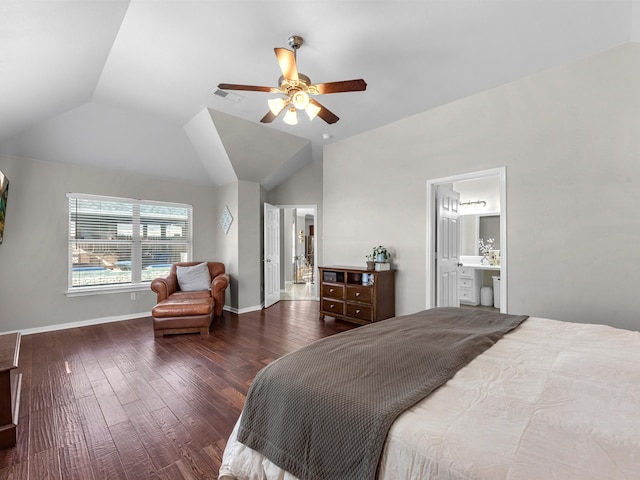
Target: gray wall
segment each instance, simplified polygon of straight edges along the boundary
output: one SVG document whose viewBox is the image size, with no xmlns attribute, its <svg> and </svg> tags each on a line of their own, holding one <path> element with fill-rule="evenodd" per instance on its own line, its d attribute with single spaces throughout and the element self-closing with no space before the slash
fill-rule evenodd
<svg viewBox="0 0 640 480">
<path fill-rule="evenodd" d="M 305 167 L 277 187 L 267 193 L 267 201 L 274 205 L 317 205 L 316 213 L 317 223 L 314 228 L 316 233 L 317 251 L 316 253 L 319 265 L 322 265 L 322 226 L 323 204 L 323 166 L 322 162 L 314 162 Z"/>
<path fill-rule="evenodd" d="M 262 223 L 262 211 L 261 197 L 263 193 L 258 183 L 252 182 L 241 181 L 218 187 L 216 195 L 217 210 L 212 213 L 212 217 L 217 223 L 226 204 L 234 220 L 227 234 L 217 224 L 215 240 L 218 261 L 224 262 L 231 279 L 230 286 L 226 293 L 226 303 L 224 307 L 236 313 L 260 309 L 262 304 L 262 265 L 261 261 Z"/>
<path fill-rule="evenodd" d="M 72 192 L 192 204 L 194 233 L 193 260 L 213 260 L 223 262 L 231 278 L 231 284 L 226 293 L 225 308 L 235 312 L 259 309 L 262 303 L 261 253 L 262 191 L 259 184 L 252 182 L 238 182 L 215 188 L 160 181 L 148 177 L 124 176 L 114 172 L 79 167 L 61 163 L 0 156 L 0 168 L 9 178 L 10 186 L 4 242 L 0 248 L 0 332 L 34 329 L 47 329 L 73 323 L 116 320 L 149 314 L 157 298 L 150 289 L 137 292 L 135 301 L 130 300 L 130 293 L 99 294 L 69 297 L 64 294 L 67 284 L 67 239 L 68 207 L 66 193 Z M 234 219 L 226 236 L 218 221 L 226 204 Z"/>
<path fill-rule="evenodd" d="M 139 177 L 61 163 L 0 156 L 0 168 L 9 178 L 10 186 L 4 242 L 0 247 L 0 332 L 34 329 L 45 329 L 73 323 L 116 320 L 149 314 L 157 298 L 150 289 L 137 292 L 135 301 L 130 300 L 129 292 L 69 297 L 64 294 L 67 284 L 67 238 L 68 209 L 66 193 L 73 192 L 193 204 L 194 228 L 193 260 L 214 260 L 223 262 L 231 278 L 231 284 L 226 293 L 225 308 L 238 313 L 259 309 L 262 305 L 262 206 L 267 194 L 258 183 L 242 181 L 215 188 L 161 181 L 147 177 Z M 234 219 L 226 236 L 218 221 L 226 204 Z"/>
<path fill-rule="evenodd" d="M 230 285 L 226 292 L 225 305 L 233 311 L 238 307 L 238 301 L 239 245 L 238 246 L 239 232 L 238 209 L 238 183 L 230 183 L 216 189 L 216 201 L 217 209 L 213 211 L 211 217 L 217 224 L 216 232 L 214 237 L 217 253 L 216 260 L 224 263 L 226 272 L 230 277 Z M 226 235 L 219 224 L 219 220 L 226 205 L 234 219 Z"/>
<path fill-rule="evenodd" d="M 637 209 L 640 195 L 640 44 L 628 44 L 567 66 L 556 68 L 325 147 L 324 164 L 314 163 L 268 193 L 252 182 L 241 182 L 216 189 L 155 180 L 49 162 L 0 157 L 0 167 L 11 180 L 4 242 L 0 247 L 0 332 L 103 318 L 127 316 L 150 312 L 156 298 L 151 291 L 140 292 L 135 302 L 126 293 L 67 298 L 64 293 L 67 282 L 67 191 L 188 203 L 194 205 L 194 259 L 217 258 L 226 263 L 233 279 L 227 298 L 232 309 L 252 309 L 261 304 L 262 203 L 318 205 L 317 235 L 319 264 L 331 263 L 364 265 L 364 257 L 374 245 L 383 244 L 392 249 L 397 275 L 397 314 L 423 309 L 426 303 L 426 180 L 506 165 L 507 170 L 509 310 L 564 320 L 606 323 L 640 330 L 635 309 L 635 285 L 640 284 L 640 271 L 635 268 L 640 231 Z M 226 203 L 235 219 L 228 236 L 223 234 L 217 220 Z"/>
<path fill-rule="evenodd" d="M 155 180 L 147 177 L 125 176 L 110 171 L 82 168 L 66 164 L 0 156 L 0 168 L 10 180 L 4 241 L 0 248 L 0 332 L 31 329 L 101 318 L 105 319 L 125 317 L 149 312 L 157 299 L 151 290 L 138 292 L 136 301 L 131 301 L 129 293 L 121 293 L 68 297 L 64 293 L 67 286 L 68 264 L 68 204 L 66 193 L 72 192 L 193 204 L 194 228 L 193 254 L 195 259 L 216 258 L 217 252 L 214 239 L 219 228 L 217 223 L 218 213 L 214 189 Z"/>
<path fill-rule="evenodd" d="M 262 249 L 262 218 L 261 189 L 258 183 L 253 182 L 239 181 L 238 186 L 238 259 L 239 270 L 238 277 L 238 312 L 255 310 L 261 308 Z"/>
<path fill-rule="evenodd" d="M 396 293 L 398 315 L 423 309 L 426 304 L 426 180 L 503 166 L 507 169 L 508 304 L 510 312 L 565 320 L 607 324 L 640 330 L 636 299 L 640 270 L 635 267 L 640 241 L 640 222 L 637 210 L 640 202 L 640 43 L 624 45 L 565 66 L 558 67 L 325 147 L 323 187 L 323 254 L 326 263 L 363 265 L 364 257 L 374 245 L 383 244 L 390 248 L 398 271 Z"/>
</svg>

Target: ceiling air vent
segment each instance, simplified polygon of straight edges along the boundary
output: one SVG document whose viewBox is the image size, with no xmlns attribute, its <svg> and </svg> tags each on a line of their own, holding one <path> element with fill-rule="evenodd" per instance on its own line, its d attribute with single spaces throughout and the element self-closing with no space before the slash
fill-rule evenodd
<svg viewBox="0 0 640 480">
<path fill-rule="evenodd" d="M 241 101 L 244 97 L 240 95 L 235 93 L 229 92 L 219 89 L 218 89 L 213 90 L 211 94 L 219 96 L 229 101 L 236 103 Z"/>
</svg>

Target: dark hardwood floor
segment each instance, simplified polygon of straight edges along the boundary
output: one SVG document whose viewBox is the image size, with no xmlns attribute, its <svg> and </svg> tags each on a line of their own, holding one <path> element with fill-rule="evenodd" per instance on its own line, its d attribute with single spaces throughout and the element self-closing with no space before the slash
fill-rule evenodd
<svg viewBox="0 0 640 480">
<path fill-rule="evenodd" d="M 132 320 L 23 336 L 18 369 L 23 374 L 17 446 L 0 451 L 0 480 L 9 479 L 216 479 L 226 441 L 240 413 L 249 386 L 258 370 L 282 355 L 320 338 L 353 328 L 352 324 L 327 318 L 324 322 L 318 319 L 318 301 L 282 301 L 266 310 L 240 315 L 224 312 L 222 319 L 214 321 L 209 336 L 193 334 L 154 338 L 150 317 Z"/>
</svg>

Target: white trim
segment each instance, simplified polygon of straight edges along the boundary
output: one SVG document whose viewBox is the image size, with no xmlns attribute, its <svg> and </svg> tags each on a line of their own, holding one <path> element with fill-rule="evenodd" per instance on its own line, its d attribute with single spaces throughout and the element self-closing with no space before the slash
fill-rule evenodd
<svg viewBox="0 0 640 480">
<path fill-rule="evenodd" d="M 111 294 L 126 293 L 144 291 L 150 291 L 150 286 L 151 282 L 144 283 L 123 285 L 119 284 L 115 286 L 98 286 L 78 287 L 74 287 L 73 290 L 66 290 L 64 294 L 68 297 L 87 296 L 94 295 Z"/>
<path fill-rule="evenodd" d="M 238 315 L 262 310 L 264 307 L 263 303 L 259 305 L 248 307 L 241 309 L 240 310 L 234 307 L 227 307 L 226 304 L 223 308 L 224 311 L 228 311 L 231 313 L 238 314 Z"/>
<path fill-rule="evenodd" d="M 193 259 L 193 239 L 194 235 L 193 218 L 193 205 L 183 203 L 167 202 L 119 197 L 67 192 L 66 196 L 68 200 L 67 253 L 67 286 L 65 292 L 66 297 L 139 291 L 149 288 L 151 282 L 142 281 L 142 248 L 143 242 L 140 236 L 140 222 L 141 206 L 154 206 L 183 209 L 187 211 L 189 238 L 183 241 L 173 243 L 162 241 L 151 242 L 151 244 L 166 245 L 186 245 L 186 261 Z M 78 239 L 72 239 L 71 223 L 73 210 L 77 215 L 77 206 L 72 208 L 72 202 L 78 200 L 102 201 L 125 205 L 129 204 L 132 208 L 131 214 L 132 224 L 131 239 L 113 242 L 114 244 L 131 246 L 130 258 L 131 262 L 131 278 L 129 282 L 114 284 L 85 285 L 73 286 L 73 262 L 72 243 L 78 243 Z"/>
<path fill-rule="evenodd" d="M 136 319 L 150 317 L 152 316 L 151 311 L 118 316 L 106 317 L 83 320 L 75 322 L 37 327 L 20 330 L 2 332 L 2 334 L 7 334 L 19 332 L 22 335 L 28 335 L 81 327 Z M 249 307 L 239 310 L 232 307 L 225 306 L 223 310 L 236 314 L 240 314 L 263 310 L 263 305 L 256 305 L 258 306 Z"/>
<path fill-rule="evenodd" d="M 141 312 L 133 314 L 109 317 L 105 317 L 67 323 L 63 324 L 51 325 L 20 330 L 21 335 L 27 335 L 41 333 L 86 326 L 123 321 L 147 317 L 151 317 L 151 311 L 147 312 Z M 12 332 L 2 332 L 5 333 L 13 333 L 18 331 Z"/>
<path fill-rule="evenodd" d="M 506 167 L 496 168 L 450 176 L 437 179 L 427 180 L 427 193 L 426 206 L 427 216 L 426 223 L 427 229 L 426 248 L 427 252 L 426 259 L 426 276 L 427 280 L 426 309 L 432 308 L 435 304 L 436 295 L 435 288 L 435 254 L 434 256 L 436 189 L 438 185 L 470 180 L 497 175 L 500 179 L 500 248 L 500 274 L 505 280 L 501 282 L 500 295 L 501 313 L 507 313 L 507 288 L 508 278 L 507 267 L 508 261 L 507 238 L 507 207 L 506 184 Z"/>
<path fill-rule="evenodd" d="M 318 271 L 318 250 L 317 246 L 318 240 L 318 204 L 276 204 L 275 206 L 281 209 L 299 209 L 297 208 L 313 209 L 314 233 L 313 245 L 314 257 L 314 279 L 317 279 L 314 283 L 314 300 L 319 300 L 319 282 L 317 281 Z M 281 254 L 281 269 L 284 260 Z M 280 221 L 282 225 L 282 218 Z M 282 288 L 280 292 L 283 292 Z"/>
<path fill-rule="evenodd" d="M 157 205 L 162 206 L 171 206 L 181 208 L 187 207 L 192 208 L 192 205 L 183 203 L 170 202 L 150 200 L 134 198 L 121 197 L 79 193 L 67 192 L 66 194 L 67 198 L 75 198 L 87 200 L 98 200 L 118 202 L 123 202 L 140 203 Z"/>
</svg>

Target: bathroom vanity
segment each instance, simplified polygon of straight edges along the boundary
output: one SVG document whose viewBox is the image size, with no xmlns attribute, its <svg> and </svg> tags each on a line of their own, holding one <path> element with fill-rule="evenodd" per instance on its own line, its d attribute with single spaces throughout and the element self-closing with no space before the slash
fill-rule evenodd
<svg viewBox="0 0 640 480">
<path fill-rule="evenodd" d="M 472 256 L 468 257 L 460 256 L 460 264 L 458 268 L 458 278 L 459 300 L 460 304 L 476 306 L 480 304 L 480 290 L 483 285 L 484 271 L 493 271 L 500 275 L 500 265 L 482 265 L 479 260 L 482 257 Z"/>
</svg>

